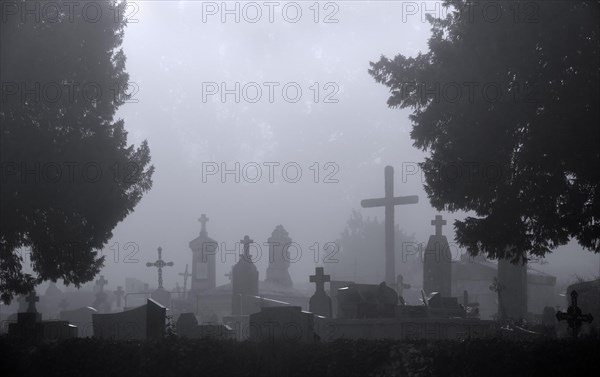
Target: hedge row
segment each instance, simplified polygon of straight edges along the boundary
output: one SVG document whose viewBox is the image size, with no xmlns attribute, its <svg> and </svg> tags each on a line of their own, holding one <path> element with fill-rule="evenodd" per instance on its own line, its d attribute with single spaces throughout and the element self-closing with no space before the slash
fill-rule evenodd
<svg viewBox="0 0 600 377">
<path fill-rule="evenodd" d="M 403 342 L 386 340 L 376 341 L 359 341 L 341 340 L 330 343 L 301 344 L 281 343 L 259 343 L 168 338 L 160 341 L 137 342 L 113 342 L 94 339 L 76 339 L 55 343 L 46 342 L 34 344 L 0 337 L 1 372 L 3 376 L 177 376 L 381 376 L 389 375 L 404 376 L 563 376 L 588 375 L 590 370 L 600 370 L 600 340 L 596 338 L 582 339 L 576 342 L 568 340 L 549 340 L 530 342 L 517 342 L 498 339 L 474 340 L 460 342 L 446 341 L 431 342 L 419 341 Z"/>
</svg>

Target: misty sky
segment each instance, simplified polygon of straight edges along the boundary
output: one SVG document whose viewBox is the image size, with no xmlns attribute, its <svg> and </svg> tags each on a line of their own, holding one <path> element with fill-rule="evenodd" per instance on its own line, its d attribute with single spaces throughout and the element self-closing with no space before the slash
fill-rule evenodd
<svg viewBox="0 0 600 377">
<path fill-rule="evenodd" d="M 411 146 L 409 111 L 387 108 L 388 90 L 368 75 L 369 62 L 401 53 L 412 56 L 427 49 L 429 26 L 417 15 L 403 17 L 402 2 L 336 2 L 326 10 L 321 2 L 318 24 L 314 22 L 313 2 L 299 2 L 303 14 L 296 24 L 282 18 L 282 2 L 274 10 L 274 22 L 269 22 L 268 8 L 262 7 L 262 17 L 257 23 L 235 22 L 233 14 L 221 23 L 221 13 L 203 16 L 202 2 L 137 1 L 126 32 L 123 45 L 131 81 L 140 89 L 132 98 L 138 102 L 123 105 L 117 116 L 124 118 L 130 144 L 148 140 L 155 169 L 154 184 L 131 215 L 116 227 L 113 238 L 103 252 L 108 256 L 102 273 L 110 281 L 109 287 L 124 286 L 125 277 L 136 276 L 156 286 L 156 270 L 147 268 L 145 262 L 157 260 L 156 247 L 163 246 L 163 259 L 175 262 L 175 266 L 164 271 L 165 288 L 172 289 L 181 278 L 177 276 L 193 258 L 188 244 L 199 232 L 198 216 L 207 213 L 209 235 L 232 250 L 246 233 L 262 246 L 263 257 L 257 264 L 261 281 L 265 276 L 267 247 L 263 245 L 277 224 L 282 224 L 302 249 L 303 256 L 289 268 L 295 284 L 305 283 L 314 271 L 314 253 L 308 248 L 316 242 L 321 245 L 337 239 L 353 209 L 360 209 L 361 199 L 383 196 L 383 169 L 387 164 L 395 166 L 395 195 L 419 195 L 420 204 L 396 207 L 396 223 L 420 242 L 426 242 L 433 229 L 429 222 L 438 213 L 431 207 L 424 192 L 420 174 L 403 177 L 403 168 L 421 162 L 426 154 Z M 559 276 L 559 283 L 572 281 L 575 274 L 588 278 L 599 274 L 599 257 L 572 244 L 547 258 L 548 264 L 535 267 Z M 203 96 L 203 86 L 224 83 L 232 90 L 238 81 L 241 86 L 258 82 L 263 97 L 254 104 L 242 97 L 237 104 L 232 93 L 223 104 L 220 94 Z M 232 171 L 238 162 L 252 180 L 259 165 L 263 176 L 254 184 L 241 175 L 239 184 L 231 173 L 223 183 L 220 174 L 203 177 L 203 163 L 220 167 L 223 162 Z M 234 259 L 231 250 L 223 262 L 217 257 L 217 284 L 223 284 Z M 130 241 L 139 246 L 138 263 L 122 263 L 129 250 L 123 248 Z M 282 94 L 282 86 L 291 83 L 290 94 L 299 86 L 303 93 L 298 101 L 290 104 Z M 383 218 L 383 209 L 361 209 L 363 216 Z M 381 260 L 383 281 L 383 250 L 364 250 Z M 269 102 L 269 89 L 264 82 L 279 83 L 274 88 L 273 104 Z M 265 163 L 276 163 L 271 184 Z M 442 213 L 449 223 L 465 214 Z M 296 183 L 288 182 L 296 176 L 295 165 L 302 169 L 302 175 Z M 455 236 L 450 225 L 443 230 L 451 242 Z M 338 103 L 323 103 L 328 93 Z M 253 100 L 256 88 L 250 84 L 248 93 Z M 120 250 L 118 261 L 113 260 L 117 242 Z M 339 22 L 323 23 L 326 14 Z M 281 168 L 286 164 L 292 165 L 285 177 Z M 324 182 L 328 174 L 338 183 Z M 313 96 L 319 86 L 318 102 Z M 248 8 L 250 18 L 256 14 Z"/>
</svg>

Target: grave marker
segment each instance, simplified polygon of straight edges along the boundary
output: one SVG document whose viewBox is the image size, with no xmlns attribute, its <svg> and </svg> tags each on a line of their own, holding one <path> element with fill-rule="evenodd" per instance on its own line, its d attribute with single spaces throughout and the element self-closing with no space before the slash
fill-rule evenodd
<svg viewBox="0 0 600 377">
<path fill-rule="evenodd" d="M 418 196 L 414 195 L 412 196 L 394 197 L 394 170 L 392 166 L 386 166 L 384 175 L 385 183 L 385 196 L 382 198 L 361 200 L 361 206 L 364 208 L 385 207 L 385 283 L 392 288 L 395 284 L 395 247 L 394 224 L 394 207 L 397 205 L 418 204 Z"/>
</svg>

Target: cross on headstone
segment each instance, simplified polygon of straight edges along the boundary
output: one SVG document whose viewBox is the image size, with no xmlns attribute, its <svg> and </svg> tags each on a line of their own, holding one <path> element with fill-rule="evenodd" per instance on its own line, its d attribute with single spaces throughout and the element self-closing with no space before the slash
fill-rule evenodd
<svg viewBox="0 0 600 377">
<path fill-rule="evenodd" d="M 122 286 L 118 286 L 114 293 L 116 297 L 117 301 L 116 303 L 117 307 L 121 307 L 121 299 L 125 292 L 123 291 Z"/>
<path fill-rule="evenodd" d="M 364 208 L 385 207 L 385 262 L 386 266 L 385 273 L 385 281 L 387 285 L 393 287 L 395 283 L 395 246 L 394 223 L 394 207 L 397 205 L 405 205 L 418 203 L 418 196 L 414 195 L 412 196 L 394 197 L 394 189 L 393 184 L 394 178 L 394 170 L 392 166 L 386 166 L 384 175 L 385 181 L 385 198 L 370 199 L 362 200 L 360 205 Z"/>
<path fill-rule="evenodd" d="M 158 288 L 161 289 L 163 288 L 162 269 L 167 266 L 172 266 L 175 264 L 172 262 L 164 262 L 162 259 L 162 247 L 158 247 L 158 258 L 154 263 L 150 262 L 146 263 L 147 268 L 148 267 L 156 267 L 158 270 Z"/>
<path fill-rule="evenodd" d="M 187 280 L 190 275 L 191 277 L 191 275 L 188 271 L 188 264 L 186 264 L 186 267 L 184 273 L 179 273 L 180 276 L 183 276 L 184 280 L 184 284 L 183 291 L 184 297 L 187 290 Z M 204 227 L 203 228 L 204 230 Z"/>
<path fill-rule="evenodd" d="M 104 277 L 105 276 L 101 275 L 99 280 L 96 281 L 96 286 L 97 284 L 100 288 L 101 293 L 103 290 L 104 285 L 107 285 L 108 283 L 108 281 L 104 279 Z"/>
<path fill-rule="evenodd" d="M 36 294 L 35 290 L 32 290 L 27 297 L 26 300 L 28 304 L 27 312 L 32 313 L 37 313 L 37 311 L 35 305 L 36 302 L 39 302 L 39 298 Z"/>
<path fill-rule="evenodd" d="M 316 290 L 319 292 L 324 292 L 324 283 L 326 282 L 330 282 L 330 275 L 325 275 L 324 272 L 324 268 L 322 267 L 316 267 L 315 270 L 315 275 L 310 275 L 308 280 L 312 283 L 316 283 Z"/>
<path fill-rule="evenodd" d="M 557 320 L 560 321 L 566 320 L 568 324 L 572 331 L 573 338 L 577 338 L 578 333 L 582 323 L 583 322 L 591 323 L 593 320 L 593 316 L 590 314 L 583 314 L 577 303 L 578 294 L 574 289 L 571 293 L 571 304 L 568 309 L 566 313 L 560 312 L 562 311 L 557 311 L 556 316 Z"/>
<path fill-rule="evenodd" d="M 443 219 L 441 215 L 436 215 L 435 220 L 433 220 L 431 221 L 431 225 L 435 226 L 435 235 L 437 236 L 441 236 L 442 234 L 442 226 L 447 224 L 447 221 Z"/>
<path fill-rule="evenodd" d="M 198 220 L 201 224 L 201 234 L 206 234 L 206 222 L 210 221 L 209 220 L 209 218 L 204 214 L 202 214 L 200 218 Z"/>
<path fill-rule="evenodd" d="M 249 253 L 249 248 L 250 244 L 254 243 L 254 241 L 252 239 L 251 240 L 247 234 L 242 241 L 241 239 L 240 242 L 243 246 L 243 255 L 246 260 L 251 260 L 251 257 Z"/>
</svg>

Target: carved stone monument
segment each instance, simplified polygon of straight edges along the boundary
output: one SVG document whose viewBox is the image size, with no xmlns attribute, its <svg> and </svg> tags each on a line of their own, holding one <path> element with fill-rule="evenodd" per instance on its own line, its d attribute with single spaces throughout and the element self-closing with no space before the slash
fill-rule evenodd
<svg viewBox="0 0 600 377">
<path fill-rule="evenodd" d="M 201 228 L 199 236 L 190 242 L 189 246 L 193 253 L 192 266 L 192 280 L 190 293 L 195 294 L 212 289 L 216 288 L 216 254 L 218 247 L 218 243 L 207 235 L 206 224 L 210 219 L 203 213 L 198 220 L 201 224 Z"/>
<path fill-rule="evenodd" d="M 249 250 L 250 244 L 254 242 L 246 235 L 243 240 L 240 241 L 243 246 L 243 253 L 236 264 L 232 267 L 232 315 L 239 315 L 246 314 L 244 308 L 244 300 L 245 296 L 258 296 L 258 284 L 259 274 L 257 269 L 252 260 Z"/>
<path fill-rule="evenodd" d="M 324 286 L 325 282 L 330 282 L 330 276 L 323 273 L 324 267 L 316 267 L 315 271 L 315 275 L 311 275 L 309 278 L 310 282 L 314 282 L 316 285 L 316 291 L 314 295 L 310 298 L 309 305 L 309 311 L 315 314 L 328 318 L 332 318 L 332 301 L 330 297 L 325 293 Z"/>
<path fill-rule="evenodd" d="M 444 297 L 451 297 L 451 262 L 452 256 L 446 236 L 442 234 L 442 227 L 447 222 L 441 218 L 443 216 L 437 215 L 435 219 L 431 221 L 431 225 L 435 225 L 435 234 L 430 236 L 423 257 L 423 288 L 426 294 L 429 295 L 434 292 L 438 292 Z"/>
<path fill-rule="evenodd" d="M 149 262 L 145 265 L 148 267 L 156 267 L 158 271 L 158 288 L 151 294 L 151 298 L 166 307 L 171 307 L 171 296 L 169 292 L 165 290 L 163 286 L 162 269 L 168 266 L 172 266 L 175 264 L 172 262 L 164 262 L 162 259 L 162 247 L 158 247 L 158 259 L 154 262 Z"/>
<path fill-rule="evenodd" d="M 290 260 L 288 248 L 289 248 L 292 241 L 287 232 L 282 225 L 278 225 L 273 231 L 271 236 L 268 240 L 269 250 L 269 265 L 266 272 L 266 281 L 288 287 L 292 287 L 293 283 L 288 271 Z"/>
</svg>

